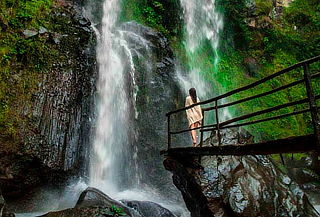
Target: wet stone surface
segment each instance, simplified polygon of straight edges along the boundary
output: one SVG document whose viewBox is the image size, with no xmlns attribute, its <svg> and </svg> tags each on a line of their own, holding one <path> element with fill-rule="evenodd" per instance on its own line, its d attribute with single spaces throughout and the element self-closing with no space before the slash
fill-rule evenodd
<svg viewBox="0 0 320 217">
<path fill-rule="evenodd" d="M 188 208 L 192 214 L 192 217 L 200 217 L 199 210 L 210 210 L 212 216 L 244 216 L 248 217 L 252 216 L 318 216 L 313 208 L 308 201 L 307 196 L 297 183 L 293 181 L 290 177 L 279 170 L 270 160 L 267 156 L 206 156 L 201 158 L 201 168 L 192 168 L 182 165 L 179 161 L 179 156 L 177 159 L 167 158 L 164 163 L 166 168 L 173 173 L 173 180 L 178 179 L 181 181 L 174 183 L 182 193 L 186 202 Z M 223 141 L 230 141 L 231 145 L 240 140 L 242 133 L 237 131 L 233 131 L 233 135 L 228 135 Z M 197 206 L 190 206 L 190 201 L 198 203 L 192 198 L 201 194 L 206 197 L 206 208 L 202 202 Z M 199 187 L 196 193 L 185 187 L 195 182 L 198 184 L 194 188 Z M 206 141 L 205 145 L 215 144 L 216 138 L 211 138 Z M 251 138 L 248 134 L 244 134 L 247 138 Z"/>
<path fill-rule="evenodd" d="M 21 124 L 22 129 L 19 133 L 22 148 L 16 153 L 8 153 L 0 148 L 0 172 L 0 184 L 5 198 L 21 196 L 33 188 L 49 181 L 48 177 L 51 176 L 50 180 L 57 184 L 60 177 L 77 174 L 80 167 L 85 168 L 84 162 L 88 152 L 90 141 L 92 122 L 94 113 L 92 105 L 94 100 L 96 77 L 95 36 L 90 24 L 83 16 L 80 7 L 69 4 L 60 8 L 53 9 L 51 17 L 55 22 L 54 29 L 40 27 L 36 32 L 25 31 L 25 37 L 32 37 L 32 34 L 41 34 L 48 44 L 54 46 L 59 58 L 53 62 L 50 70 L 41 74 L 37 88 L 32 95 L 30 101 L 26 101 L 24 107 L 20 109 L 21 115 L 25 121 Z"/>
</svg>

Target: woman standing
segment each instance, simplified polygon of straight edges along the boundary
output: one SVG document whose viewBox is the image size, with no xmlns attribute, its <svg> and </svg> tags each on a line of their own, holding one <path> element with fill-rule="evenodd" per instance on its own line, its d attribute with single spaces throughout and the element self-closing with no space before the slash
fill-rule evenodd
<svg viewBox="0 0 320 217">
<path fill-rule="evenodd" d="M 203 119 L 202 112 L 200 105 L 198 105 L 186 110 L 188 122 L 189 122 L 189 128 L 191 129 L 196 128 L 201 126 L 202 120 Z M 189 88 L 189 96 L 186 97 L 185 107 L 192 105 L 196 103 L 200 102 L 199 98 L 197 97 L 196 90 L 195 88 L 191 88 L 190 90 Z M 196 147 L 197 145 L 197 135 L 196 130 L 192 130 L 191 133 L 191 135 L 193 143 L 193 147 Z"/>
</svg>

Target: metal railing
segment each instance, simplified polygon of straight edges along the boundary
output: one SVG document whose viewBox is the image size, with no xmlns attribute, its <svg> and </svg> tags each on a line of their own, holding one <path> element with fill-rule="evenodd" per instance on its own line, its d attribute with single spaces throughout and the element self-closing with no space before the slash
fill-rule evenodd
<svg viewBox="0 0 320 217">
<path fill-rule="evenodd" d="M 200 147 L 203 144 L 204 132 L 211 131 L 216 131 L 217 133 L 219 145 L 221 144 L 221 130 L 224 129 L 245 126 L 268 121 L 305 113 L 310 112 L 317 146 L 316 149 L 320 153 L 320 125 L 318 113 L 318 108 L 315 101 L 320 98 L 320 95 L 316 95 L 312 83 L 312 79 L 320 77 L 320 69 L 316 69 L 317 73 L 310 75 L 310 64 L 320 61 L 320 56 L 315 57 L 301 62 L 284 69 L 246 86 L 239 88 L 218 96 L 186 107 L 171 111 L 166 114 L 167 118 L 168 128 L 167 132 L 168 134 L 168 145 L 167 150 L 171 149 L 171 136 L 177 134 L 188 132 L 192 130 L 200 130 L 201 134 L 200 139 Z M 304 83 L 307 95 L 306 98 L 287 103 L 284 103 L 273 107 L 232 118 L 231 119 L 220 122 L 219 109 L 226 108 L 246 102 L 251 100 L 256 99 L 296 86 Z M 213 124 L 204 125 L 196 128 L 176 131 L 171 131 L 171 127 L 170 124 L 172 115 L 186 110 L 198 105 L 206 105 L 210 103 L 214 103 L 214 106 L 202 108 L 203 118 L 202 124 L 206 116 L 206 112 L 214 110 L 216 122 Z M 303 79 L 298 80 L 271 90 L 231 102 L 219 105 L 219 101 L 226 98 L 247 90 L 251 89 L 266 82 L 296 69 L 298 69 L 303 66 Z M 244 122 L 245 123 L 236 123 L 236 122 L 245 120 L 264 114 L 270 113 L 281 109 L 303 104 L 308 102 L 309 107 L 301 110 L 279 115 L 275 115 L 267 118 Z"/>
</svg>

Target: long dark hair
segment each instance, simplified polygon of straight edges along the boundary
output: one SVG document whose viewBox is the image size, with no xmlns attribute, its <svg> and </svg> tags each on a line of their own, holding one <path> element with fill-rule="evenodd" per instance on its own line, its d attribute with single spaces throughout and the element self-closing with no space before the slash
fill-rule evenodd
<svg viewBox="0 0 320 217">
<path fill-rule="evenodd" d="M 196 89 L 194 88 L 190 88 L 189 91 L 189 95 L 191 96 L 193 103 L 197 103 L 197 98 Z"/>
</svg>

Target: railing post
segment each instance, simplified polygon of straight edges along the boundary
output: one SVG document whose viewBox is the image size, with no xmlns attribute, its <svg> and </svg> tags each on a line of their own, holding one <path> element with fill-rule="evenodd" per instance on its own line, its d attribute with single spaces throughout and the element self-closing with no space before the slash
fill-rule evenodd
<svg viewBox="0 0 320 217">
<path fill-rule="evenodd" d="M 318 159 L 318 155 L 320 152 L 320 125 L 317 108 L 315 96 L 313 87 L 312 86 L 312 82 L 308 64 L 304 64 L 303 66 L 304 70 L 304 76 L 306 87 L 306 89 L 309 101 L 310 110 L 312 119 L 312 123 L 314 128 L 314 133 L 316 141 L 316 150 L 313 154 L 312 159 L 313 157 L 313 166 L 318 173 L 320 173 L 320 167 Z"/>
<path fill-rule="evenodd" d="M 221 141 L 220 126 L 219 120 L 218 109 L 218 102 L 216 99 L 215 104 L 215 110 L 216 118 L 217 130 L 218 142 L 219 146 L 221 145 Z"/>
<path fill-rule="evenodd" d="M 204 146 L 203 145 L 203 135 L 204 133 L 201 129 L 200 132 L 200 147 Z M 203 109 L 202 112 L 202 118 L 203 116 L 202 122 L 202 126 L 204 126 L 205 117 L 204 113 L 205 115 L 205 111 Z"/>
<path fill-rule="evenodd" d="M 168 123 L 167 127 L 168 141 L 168 151 L 171 147 L 171 139 L 170 124 L 170 116 L 172 115 L 168 114 L 167 119 L 167 125 Z"/>
</svg>

